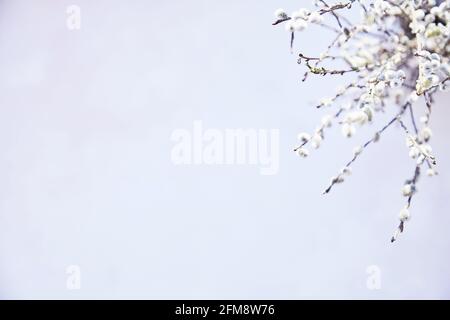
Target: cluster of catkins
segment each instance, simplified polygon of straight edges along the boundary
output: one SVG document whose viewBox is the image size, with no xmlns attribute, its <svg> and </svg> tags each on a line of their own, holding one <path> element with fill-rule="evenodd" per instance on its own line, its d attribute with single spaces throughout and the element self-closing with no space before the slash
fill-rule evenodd
<svg viewBox="0 0 450 320">
<path fill-rule="evenodd" d="M 299 133 L 299 144 L 294 150 L 302 157 L 309 157 L 311 147 L 317 150 L 323 143 L 325 130 L 335 123 L 339 126 L 343 136 L 349 138 L 356 134 L 357 128 L 369 124 L 376 125 L 377 112 L 391 112 L 394 118 L 387 123 L 381 123 L 374 134 L 365 144 L 355 147 L 352 158 L 330 182 L 324 193 L 328 193 L 335 184 L 342 183 L 351 172 L 351 166 L 365 148 L 377 141 L 385 130 L 395 123 L 399 124 L 405 134 L 409 155 L 416 163 L 413 177 L 407 180 L 401 191 L 407 200 L 399 215 L 400 223 L 391 240 L 395 241 L 404 228 L 405 222 L 409 220 L 411 200 L 416 190 L 416 184 L 424 166 L 429 177 L 436 175 L 436 162 L 429 142 L 432 136 L 430 120 L 434 97 L 439 91 L 447 91 L 450 83 L 450 0 L 350 0 L 333 3 L 323 0 L 314 0 L 312 10 L 302 8 L 289 14 L 283 9 L 275 10 L 275 25 L 284 24 L 286 29 L 291 35 L 291 51 L 294 47 L 295 32 L 303 32 L 312 24 L 318 25 L 335 34 L 334 40 L 322 51 L 314 55 L 298 52 L 298 63 L 306 65 L 303 82 L 311 75 L 330 76 L 353 75 L 353 80 L 338 89 L 333 96 L 321 99 L 317 107 L 331 110 L 322 119 L 319 125 L 312 133 Z M 361 19 L 357 22 L 351 21 L 346 15 L 347 11 L 355 9 L 361 11 Z"/>
</svg>

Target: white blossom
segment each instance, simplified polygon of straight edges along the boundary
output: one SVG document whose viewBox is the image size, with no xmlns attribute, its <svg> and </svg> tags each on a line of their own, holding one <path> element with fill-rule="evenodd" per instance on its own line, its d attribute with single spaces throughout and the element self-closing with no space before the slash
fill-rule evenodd
<svg viewBox="0 0 450 320">
<path fill-rule="evenodd" d="M 377 83 L 374 88 L 374 94 L 378 96 L 382 96 L 384 94 L 386 86 L 385 82 L 382 81 L 382 82 Z"/>
<path fill-rule="evenodd" d="M 410 213 L 409 211 L 406 207 L 404 208 L 400 211 L 399 216 L 400 221 L 405 222 L 405 221 L 409 221 L 410 219 Z"/>
<path fill-rule="evenodd" d="M 300 140 L 302 142 L 306 142 L 310 140 L 311 139 L 311 135 L 305 132 L 303 132 L 298 134 L 298 140 Z"/>
<path fill-rule="evenodd" d="M 311 145 L 312 143 L 313 148 L 317 149 L 318 148 L 319 148 L 322 141 L 322 139 L 321 135 L 316 133 L 316 134 L 313 135 Z"/>
<path fill-rule="evenodd" d="M 289 32 L 293 32 L 296 31 L 294 27 L 294 22 L 292 21 L 288 21 L 285 25 L 285 30 Z"/>
<path fill-rule="evenodd" d="M 274 14 L 277 19 L 287 19 L 288 16 L 287 15 L 284 9 L 280 8 L 276 10 L 275 10 Z"/>
<path fill-rule="evenodd" d="M 323 20 L 322 14 L 321 16 L 318 12 L 314 12 L 312 13 L 311 13 L 308 19 L 309 22 L 312 23 L 321 23 Z"/>
<path fill-rule="evenodd" d="M 332 118 L 334 118 L 330 115 L 327 115 L 323 116 L 321 120 L 321 124 L 325 127 L 331 127 L 332 123 Z"/>
<path fill-rule="evenodd" d="M 293 12 L 291 18 L 296 21 L 301 20 L 305 20 L 307 19 L 309 14 L 310 14 L 309 10 L 302 8 L 297 11 Z"/>
<path fill-rule="evenodd" d="M 413 193 L 412 192 L 413 189 L 411 184 L 405 184 L 402 189 L 402 194 L 405 196 L 409 196 Z"/>
<path fill-rule="evenodd" d="M 432 137 L 432 131 L 430 127 L 423 127 L 419 133 L 419 135 L 420 139 L 426 142 Z"/>
<path fill-rule="evenodd" d="M 421 116 L 423 117 L 419 117 L 421 118 L 419 119 L 421 123 L 427 123 L 429 119 L 428 116 Z"/>
<path fill-rule="evenodd" d="M 305 158 L 309 156 L 309 151 L 305 148 L 300 148 L 297 150 L 297 154 L 301 157 Z"/>
<path fill-rule="evenodd" d="M 360 146 L 358 146 L 354 148 L 353 151 L 354 156 L 357 156 L 361 154 L 363 150 L 364 149 Z"/>
<path fill-rule="evenodd" d="M 358 110 L 358 111 L 351 112 L 347 114 L 346 119 L 347 122 L 350 123 L 354 123 L 362 125 L 368 121 L 368 114 L 362 110 Z"/>
<path fill-rule="evenodd" d="M 299 19 L 292 22 L 293 28 L 296 31 L 302 31 L 306 29 L 308 25 L 306 21 L 302 20 Z"/>
<path fill-rule="evenodd" d="M 334 101 L 330 98 L 324 98 L 320 100 L 319 104 L 322 106 L 328 106 L 332 104 L 333 102 Z"/>
<path fill-rule="evenodd" d="M 353 136 L 354 135 L 356 130 L 354 125 L 348 123 L 344 123 L 342 126 L 342 133 L 344 136 L 349 138 Z"/>
<path fill-rule="evenodd" d="M 414 147 L 412 147 L 411 149 L 410 147 L 409 155 L 412 159 L 416 159 L 420 154 L 420 152 L 418 148 Z"/>
<path fill-rule="evenodd" d="M 350 167 L 345 167 L 341 170 L 341 174 L 348 176 L 350 176 L 352 172 Z"/>
<path fill-rule="evenodd" d="M 406 145 L 409 149 L 410 148 L 414 146 L 415 146 L 415 138 L 413 136 L 409 135 L 406 138 Z"/>
</svg>

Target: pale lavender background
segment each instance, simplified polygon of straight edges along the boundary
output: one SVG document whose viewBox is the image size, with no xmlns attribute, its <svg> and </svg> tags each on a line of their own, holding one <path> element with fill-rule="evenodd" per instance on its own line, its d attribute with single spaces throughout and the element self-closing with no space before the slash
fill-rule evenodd
<svg viewBox="0 0 450 320">
<path fill-rule="evenodd" d="M 392 245 L 388 241 L 397 223 L 397 215 L 405 200 L 399 190 L 404 180 L 411 176 L 414 164 L 408 158 L 403 134 L 395 126 L 354 165 L 354 175 L 327 197 L 321 196 L 323 187 L 349 157 L 353 147 L 366 139 L 379 125 L 364 131 L 348 142 L 333 128 L 323 148 L 304 161 L 291 152 L 298 131 L 313 130 L 321 115 L 312 105 L 320 96 L 333 94 L 337 81 L 316 80 L 300 85 L 301 70 L 288 50 L 288 33 L 271 26 L 273 10 L 280 6 L 290 10 L 309 5 L 309 1 L 280 0 L 176 1 L 38 1 L 0 1 L 0 298 L 283 298 L 450 298 L 450 236 L 449 232 L 450 154 L 448 147 L 448 97 L 441 96 L 441 102 L 434 110 L 434 148 L 441 174 L 436 178 L 423 177 L 412 206 L 413 217 L 400 241 Z M 209 128 L 280 128 L 280 174 L 262 177 L 255 166 L 175 166 L 170 162 L 171 132 L 177 128 L 191 128 L 193 120 L 201 120 Z M 316 28 L 297 38 L 305 53 L 314 53 L 325 47 L 328 39 Z M 82 8 L 82 30 L 73 32 L 66 29 L 66 6 L 76 4 Z M 73 263 L 82 267 L 82 289 L 77 291 L 67 290 L 65 268 Z M 374 264 L 382 268 L 382 289 L 370 292 L 366 287 L 366 267 Z M 416 106 L 420 115 L 423 105 Z"/>
</svg>

